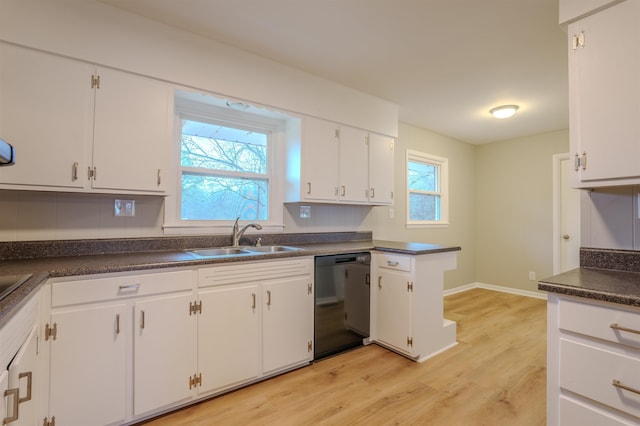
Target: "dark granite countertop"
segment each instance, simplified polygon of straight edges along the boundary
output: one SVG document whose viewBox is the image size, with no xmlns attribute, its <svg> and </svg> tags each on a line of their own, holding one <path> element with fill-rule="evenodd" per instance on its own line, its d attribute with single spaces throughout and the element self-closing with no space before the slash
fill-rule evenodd
<svg viewBox="0 0 640 426">
<path fill-rule="evenodd" d="M 541 280 L 538 284 L 538 289 L 549 292 L 592 299 L 602 301 L 640 307 L 640 251 L 592 248 L 582 247 L 580 251 L 580 268 L 576 269 Z"/>
<path fill-rule="evenodd" d="M 640 307 L 640 273 L 581 267 L 540 281 L 537 289 L 559 294 L 582 297 L 596 300 Z"/>
<path fill-rule="evenodd" d="M 95 252 L 95 248 L 88 249 L 86 254 L 76 246 L 72 249 L 65 246 L 62 253 L 74 252 L 78 255 L 51 256 L 24 258 L 11 258 L 0 261 L 0 275 L 32 274 L 32 277 L 0 301 L 0 327 L 8 320 L 48 278 L 156 269 L 171 267 L 196 267 L 230 262 L 262 260 L 303 256 L 315 256 L 376 250 L 413 255 L 419 255 L 460 250 L 460 247 L 447 247 L 429 244 L 382 241 L 368 239 L 352 241 L 330 241 L 319 243 L 300 243 L 302 240 L 288 244 L 301 250 L 275 253 L 209 258 L 199 258 L 174 243 L 169 249 L 158 250 L 104 253 Z M 41 250 L 40 246 L 35 243 L 22 244 L 17 251 L 37 248 Z M 97 245 L 93 242 L 84 243 L 88 245 Z M 287 241 L 278 241 L 278 243 L 287 243 Z M 128 245 L 135 244 L 128 240 Z M 113 243 L 107 241 L 106 246 Z M 168 244 L 163 241 L 163 247 Z M 152 244 L 144 247 L 154 247 Z M 199 243 L 198 248 L 204 247 Z"/>
</svg>

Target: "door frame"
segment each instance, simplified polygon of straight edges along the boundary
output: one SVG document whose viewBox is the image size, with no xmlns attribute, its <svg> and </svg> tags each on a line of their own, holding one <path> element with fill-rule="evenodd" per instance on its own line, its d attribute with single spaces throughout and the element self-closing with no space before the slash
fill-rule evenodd
<svg viewBox="0 0 640 426">
<path fill-rule="evenodd" d="M 570 153 L 563 153 L 561 154 L 556 154 L 552 156 L 553 186 L 553 228 L 552 232 L 553 257 L 553 274 L 555 275 L 561 273 L 562 259 L 562 243 L 561 239 L 557 238 L 561 230 L 561 223 L 562 213 L 561 208 L 562 204 L 561 195 L 562 194 L 561 163 L 564 160 L 571 161 Z"/>
</svg>

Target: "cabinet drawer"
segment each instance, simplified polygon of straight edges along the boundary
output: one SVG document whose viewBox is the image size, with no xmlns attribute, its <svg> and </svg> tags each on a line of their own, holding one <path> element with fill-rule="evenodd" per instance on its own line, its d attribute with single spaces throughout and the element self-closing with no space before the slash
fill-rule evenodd
<svg viewBox="0 0 640 426">
<path fill-rule="evenodd" d="M 376 253 L 378 267 L 382 268 L 398 270 L 405 271 L 411 271 L 411 257 L 394 254 L 382 253 Z"/>
<path fill-rule="evenodd" d="M 602 306 L 561 299 L 559 303 L 559 325 L 561 329 L 613 342 L 640 348 L 640 312 Z"/>
<path fill-rule="evenodd" d="M 560 387 L 626 413 L 640 417 L 640 352 L 629 350 L 627 354 L 619 353 L 564 339 L 560 339 Z M 633 389 L 639 393 L 612 385 L 615 379 L 623 385 Z"/>
<path fill-rule="evenodd" d="M 202 268 L 198 270 L 198 287 L 204 287 L 262 281 L 273 279 L 303 275 L 312 274 L 313 266 L 313 261 L 308 258 L 301 259 L 280 261 L 270 261 L 251 263 L 243 262 L 206 268 Z"/>
<path fill-rule="evenodd" d="M 595 407 L 561 396 L 560 399 L 560 406 L 559 410 L 560 414 L 560 425 L 603 426 L 630 426 L 637 425 L 637 422 L 628 421 Z"/>
<path fill-rule="evenodd" d="M 52 283 L 52 307 L 75 304 L 86 303 L 130 297 L 135 297 L 194 289 L 194 271 L 173 271 L 160 273 L 140 274 L 88 279 Z"/>
</svg>

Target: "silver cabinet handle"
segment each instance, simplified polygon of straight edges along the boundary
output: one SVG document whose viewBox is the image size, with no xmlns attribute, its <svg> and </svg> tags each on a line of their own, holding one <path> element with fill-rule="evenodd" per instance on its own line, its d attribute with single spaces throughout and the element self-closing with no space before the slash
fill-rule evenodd
<svg viewBox="0 0 640 426">
<path fill-rule="evenodd" d="M 79 164 L 78 162 L 74 162 L 72 166 L 72 181 L 74 181 L 78 180 L 78 170 Z"/>
<path fill-rule="evenodd" d="M 158 169 L 157 172 L 157 186 L 160 186 L 162 181 L 161 176 L 161 169 Z"/>
<path fill-rule="evenodd" d="M 574 170 L 577 172 L 579 170 L 580 166 L 580 158 L 578 154 L 579 153 L 575 153 L 574 162 Z"/>
<path fill-rule="evenodd" d="M 21 398 L 18 398 L 18 403 L 21 403 L 29 401 L 32 399 L 32 372 L 28 371 L 30 372 L 27 372 L 19 373 L 18 377 L 19 379 L 26 378 L 27 380 L 27 388 L 26 392 L 27 392 L 26 396 Z"/>
<path fill-rule="evenodd" d="M 311 182 L 307 182 L 307 194 L 311 194 Z"/>
<path fill-rule="evenodd" d="M 143 329 L 145 328 L 145 314 L 144 310 L 141 310 L 140 328 Z"/>
<path fill-rule="evenodd" d="M 12 409 L 12 416 L 8 416 L 3 419 L 2 424 L 4 425 L 17 420 L 19 416 L 19 388 L 15 388 L 13 389 L 9 389 L 4 391 L 4 397 L 6 398 L 12 395 L 13 396 Z"/>
<path fill-rule="evenodd" d="M 119 290 L 135 290 L 139 289 L 141 285 L 140 283 L 135 283 L 137 284 L 123 284 L 119 285 Z"/>
<path fill-rule="evenodd" d="M 640 395 L 640 390 L 633 388 L 629 386 L 625 385 L 618 380 L 614 379 L 612 382 L 612 385 L 617 388 L 629 391 L 636 394 Z"/>
<path fill-rule="evenodd" d="M 375 188 L 371 188 L 370 190 L 371 196 L 371 198 L 375 198 Z"/>
<path fill-rule="evenodd" d="M 270 306 L 271 304 L 271 291 L 267 291 L 267 306 Z"/>
<path fill-rule="evenodd" d="M 252 293 L 252 309 L 255 310 L 256 308 L 256 294 L 254 293 Z"/>
<path fill-rule="evenodd" d="M 640 331 L 638 330 L 628 328 L 620 326 L 616 323 L 612 323 L 611 325 L 610 323 L 610 328 L 615 330 L 627 332 L 635 334 L 640 334 Z"/>
<path fill-rule="evenodd" d="M 346 196 L 346 186 L 342 185 L 341 188 L 341 196 L 344 196 L 342 197 Z"/>
<path fill-rule="evenodd" d="M 399 262 L 397 261 L 387 261 L 387 265 L 393 267 L 395 267 L 399 265 Z"/>
<path fill-rule="evenodd" d="M 120 334 L 120 314 L 116 314 L 116 334 Z"/>
<path fill-rule="evenodd" d="M 382 287 L 381 282 L 382 280 L 382 276 L 378 276 L 378 288 L 381 289 Z"/>
</svg>

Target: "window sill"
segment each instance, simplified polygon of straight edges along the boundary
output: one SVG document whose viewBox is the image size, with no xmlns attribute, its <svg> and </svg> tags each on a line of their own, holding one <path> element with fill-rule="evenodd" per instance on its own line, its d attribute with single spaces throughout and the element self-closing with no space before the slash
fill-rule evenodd
<svg viewBox="0 0 640 426">
<path fill-rule="evenodd" d="M 212 235 L 218 235 L 231 234 L 233 223 L 221 225 L 201 224 L 167 224 L 163 225 L 163 231 L 165 235 L 200 235 L 205 234 Z M 245 235 L 265 233 L 282 233 L 284 230 L 284 224 L 270 224 L 266 225 L 262 224 L 262 229 L 259 231 L 252 228 L 247 229 Z M 247 223 L 251 223 L 248 221 L 244 221 L 239 224 L 243 226 Z"/>
<path fill-rule="evenodd" d="M 448 222 L 440 222 L 436 223 L 410 223 L 406 224 L 406 228 L 409 229 L 432 228 L 446 228 L 450 225 L 449 224 Z"/>
</svg>

